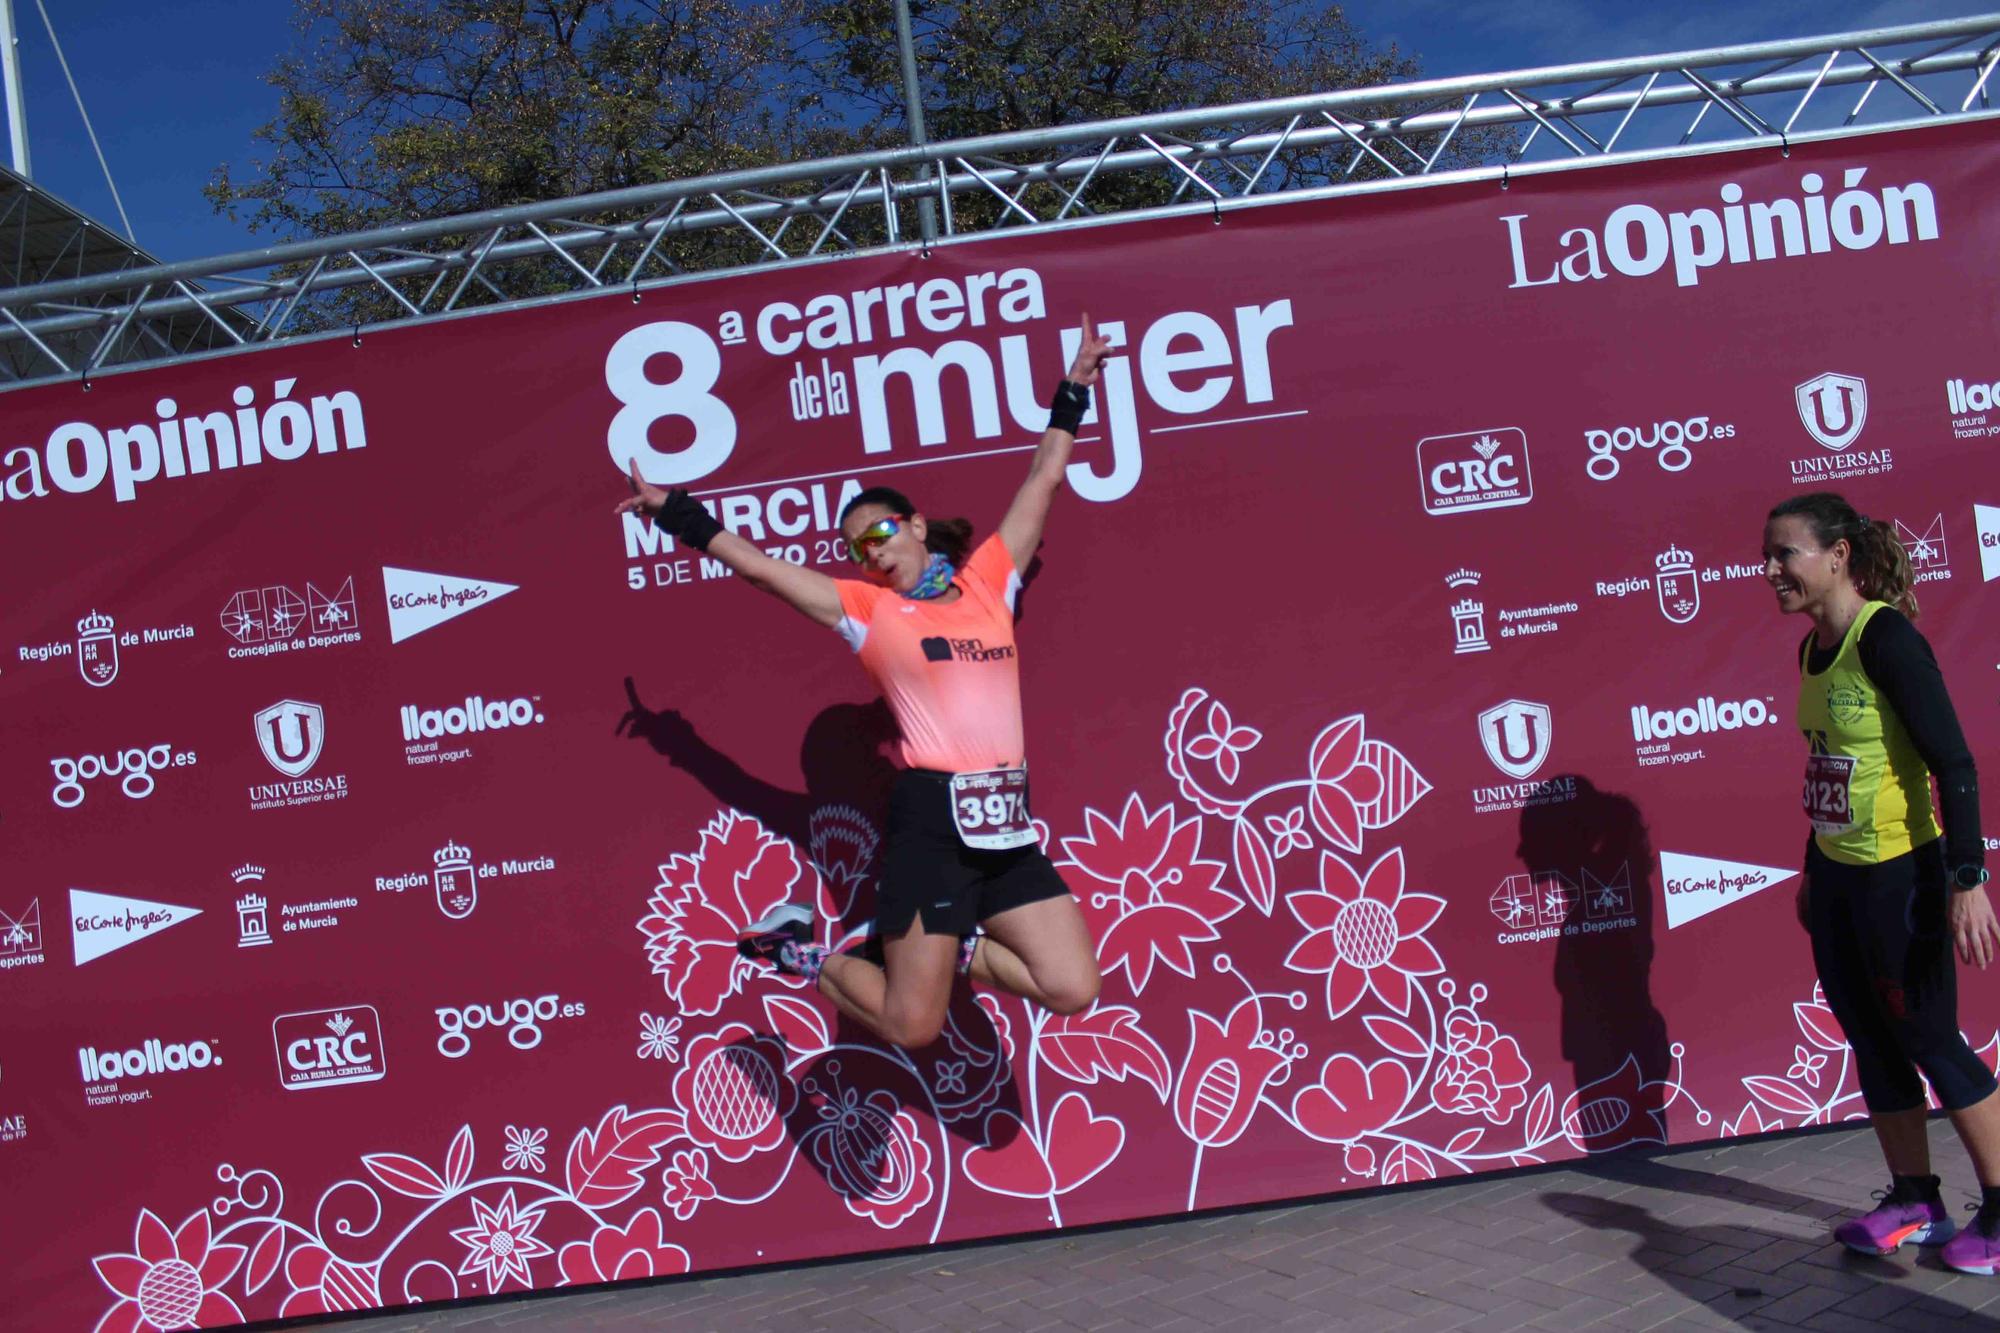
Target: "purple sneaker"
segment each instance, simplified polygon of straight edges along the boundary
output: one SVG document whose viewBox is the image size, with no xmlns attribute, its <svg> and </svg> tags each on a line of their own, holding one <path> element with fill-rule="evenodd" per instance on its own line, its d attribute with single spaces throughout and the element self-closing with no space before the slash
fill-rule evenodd
<svg viewBox="0 0 2000 1333">
<path fill-rule="evenodd" d="M 1936 1177 L 1931 1177 L 1928 1190 L 1913 1189 L 1898 1180 L 1888 1192 L 1876 1191 L 1880 1204 L 1870 1212 L 1841 1224 L 1834 1232 L 1835 1239 L 1854 1252 L 1874 1256 L 1892 1255 L 1904 1244 L 1935 1245 L 1949 1240 L 1957 1229 L 1939 1195 Z"/>
<path fill-rule="evenodd" d="M 2000 1204 L 1976 1205 L 1978 1210 L 1973 1222 L 1945 1245 L 1939 1257 L 1945 1265 L 1959 1272 L 1975 1275 L 1994 1276 L 2000 1261 Z"/>
<path fill-rule="evenodd" d="M 809 909 L 801 905 L 783 904 L 740 932 L 737 943 L 738 950 L 744 957 L 759 958 L 788 971 L 782 956 L 787 945 L 797 947 L 807 945 L 812 937 L 813 918 Z"/>
</svg>

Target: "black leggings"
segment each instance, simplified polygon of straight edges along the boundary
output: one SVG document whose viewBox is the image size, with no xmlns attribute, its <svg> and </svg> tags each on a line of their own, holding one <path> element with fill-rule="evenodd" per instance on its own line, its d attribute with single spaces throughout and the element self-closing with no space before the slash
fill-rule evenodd
<svg viewBox="0 0 2000 1333">
<path fill-rule="evenodd" d="M 1946 1110 L 1960 1110 L 1993 1094 L 1997 1081 L 1959 1032 L 1956 1009 L 1956 969 L 1947 921 L 1948 894 L 1941 838 L 1902 856 L 1870 866 L 1846 865 L 1827 858 L 1814 843 L 1807 852 L 1808 922 L 1814 957 L 1826 1000 L 1853 1047 L 1862 1096 L 1871 1113 L 1896 1113 L 1925 1105 L 1919 1068 Z"/>
</svg>

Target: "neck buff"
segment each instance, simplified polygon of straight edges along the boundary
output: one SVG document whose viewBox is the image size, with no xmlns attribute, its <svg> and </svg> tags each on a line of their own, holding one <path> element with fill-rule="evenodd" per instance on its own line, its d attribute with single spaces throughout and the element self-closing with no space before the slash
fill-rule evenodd
<svg viewBox="0 0 2000 1333">
<path fill-rule="evenodd" d="M 951 561 L 943 553 L 932 552 L 922 575 L 916 585 L 900 595 L 912 600 L 930 600 L 939 597 L 950 587 L 956 571 Z"/>
</svg>

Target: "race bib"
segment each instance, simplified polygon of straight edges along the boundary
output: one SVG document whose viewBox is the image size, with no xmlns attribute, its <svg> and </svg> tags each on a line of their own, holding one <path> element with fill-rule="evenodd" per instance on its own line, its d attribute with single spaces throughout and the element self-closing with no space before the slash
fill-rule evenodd
<svg viewBox="0 0 2000 1333">
<path fill-rule="evenodd" d="M 1025 767 L 956 774 L 951 779 L 952 812 L 959 836 L 968 847 L 980 850 L 1008 850 L 1033 843 L 1037 838 L 1029 816 L 1027 773 Z"/>
<path fill-rule="evenodd" d="M 1804 809 L 1816 833 L 1833 835 L 1852 829 L 1851 786 L 1856 761 L 1855 757 L 1812 754 L 1807 760 L 1803 798 Z"/>
</svg>

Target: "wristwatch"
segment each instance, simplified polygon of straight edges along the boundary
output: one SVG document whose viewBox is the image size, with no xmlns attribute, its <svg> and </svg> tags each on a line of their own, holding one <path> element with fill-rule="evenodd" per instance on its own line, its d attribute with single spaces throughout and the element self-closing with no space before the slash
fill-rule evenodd
<svg viewBox="0 0 2000 1333">
<path fill-rule="evenodd" d="M 1968 892 L 1986 884 L 1992 876 L 1986 868 L 1970 863 L 1963 863 L 1957 867 L 1952 876 L 1954 889 L 1959 892 Z"/>
</svg>

